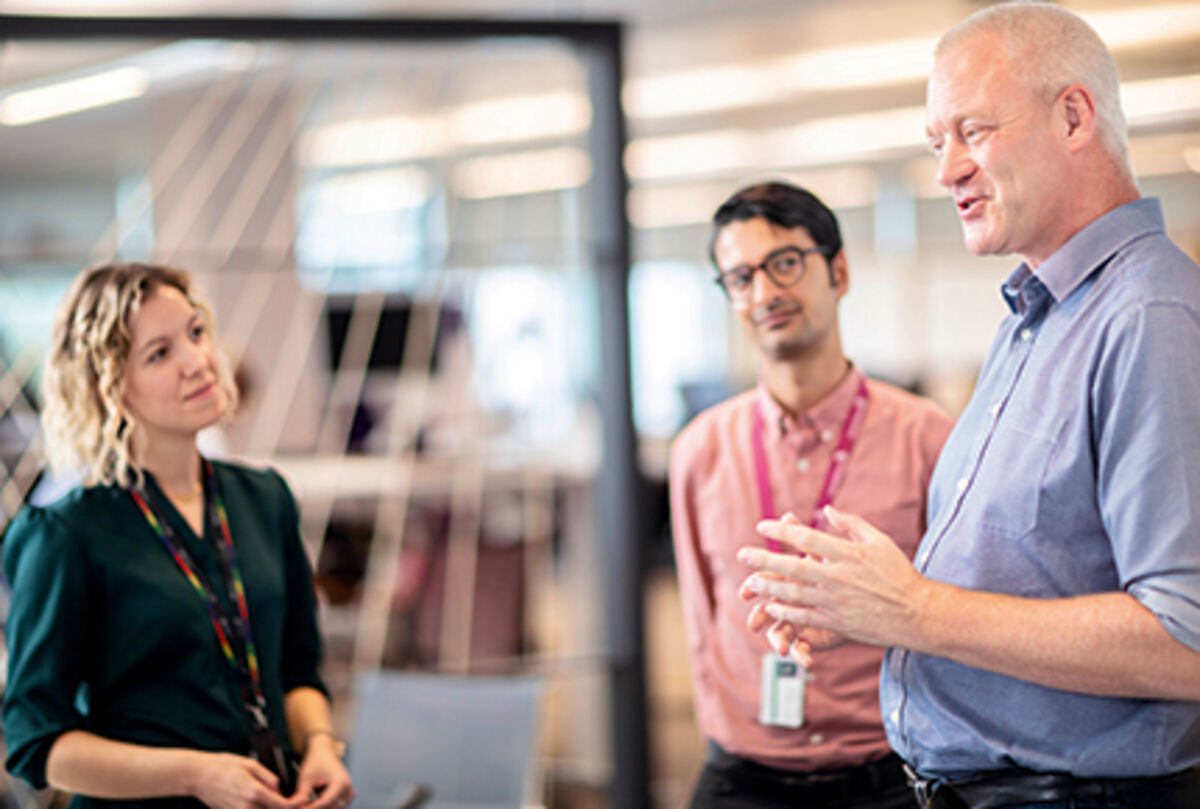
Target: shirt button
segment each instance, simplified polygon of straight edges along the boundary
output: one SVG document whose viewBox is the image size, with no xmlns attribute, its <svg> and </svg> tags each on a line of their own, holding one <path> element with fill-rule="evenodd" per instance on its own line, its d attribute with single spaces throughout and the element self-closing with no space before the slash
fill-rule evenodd
<svg viewBox="0 0 1200 809">
<path fill-rule="evenodd" d="M 928 561 L 928 552 L 922 552 L 918 558 L 918 566 L 925 567 Z"/>
<path fill-rule="evenodd" d="M 888 716 L 888 721 L 893 725 L 897 725 L 899 721 L 900 716 L 898 707 L 892 711 Z"/>
<path fill-rule="evenodd" d="M 989 408 L 989 412 L 993 418 L 999 414 L 1001 407 L 1001 403 L 997 402 Z"/>
<path fill-rule="evenodd" d="M 965 477 L 958 480 L 956 484 L 956 487 L 959 492 L 963 492 L 967 488 L 969 484 L 969 480 Z"/>
<path fill-rule="evenodd" d="M 827 443 L 833 439 L 833 431 L 829 429 L 826 429 L 821 432 L 821 440 Z"/>
<path fill-rule="evenodd" d="M 1025 327 L 1020 333 L 1020 339 L 1027 342 L 1032 339 L 1033 333 L 1031 329 Z"/>
<path fill-rule="evenodd" d="M 825 738 L 820 732 L 811 734 L 810 739 L 809 738 L 811 744 L 818 745 L 824 742 Z"/>
<path fill-rule="evenodd" d="M 800 458 L 796 464 L 796 468 L 798 472 L 805 473 L 809 470 L 810 464 L 809 460 L 806 458 Z"/>
</svg>

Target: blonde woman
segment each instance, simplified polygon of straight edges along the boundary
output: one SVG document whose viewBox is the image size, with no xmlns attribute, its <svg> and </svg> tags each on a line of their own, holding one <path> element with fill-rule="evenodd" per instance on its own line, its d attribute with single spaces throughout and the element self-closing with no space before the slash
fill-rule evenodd
<svg viewBox="0 0 1200 809">
<path fill-rule="evenodd" d="M 320 649 L 310 568 L 298 537 L 296 503 L 277 473 L 206 460 L 197 452 L 196 433 L 229 413 L 237 400 L 228 370 L 213 342 L 211 316 L 186 272 L 156 265 L 120 264 L 84 270 L 60 305 L 45 375 L 43 425 L 52 466 L 84 472 L 87 483 L 46 508 L 27 507 L 14 519 L 4 539 L 4 569 L 13 591 L 8 627 L 9 671 L 3 710 L 8 770 L 40 788 L 48 784 L 77 795 L 72 806 L 241 807 L 341 809 L 354 797 L 331 726 L 328 701 L 318 673 Z"/>
</svg>

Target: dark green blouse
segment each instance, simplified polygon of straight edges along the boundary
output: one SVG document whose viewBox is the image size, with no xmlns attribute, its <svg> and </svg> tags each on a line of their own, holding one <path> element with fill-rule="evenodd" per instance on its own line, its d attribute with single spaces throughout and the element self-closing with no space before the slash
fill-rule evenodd
<svg viewBox="0 0 1200 809">
<path fill-rule="evenodd" d="M 250 727 L 242 696 L 241 679 L 223 655 L 203 601 L 183 575 L 127 491 L 113 486 L 75 490 L 47 508 L 25 507 L 8 528 L 3 542 L 3 565 L 13 593 L 7 627 L 9 666 L 3 713 L 8 770 L 39 788 L 45 786 L 45 758 L 58 735 L 81 728 L 107 738 L 137 744 L 247 753 Z M 303 685 L 325 690 L 317 672 L 321 653 L 311 569 L 298 535 L 298 513 L 290 491 L 278 473 L 214 463 L 243 577 L 272 725 L 285 747 L 288 743 L 282 696 Z M 211 536 L 200 539 L 155 487 L 158 502 L 228 610 L 229 606 Z M 195 800 L 137 801 L 123 805 L 199 806 Z M 115 806 L 121 803 L 77 798 L 74 806 Z"/>
</svg>

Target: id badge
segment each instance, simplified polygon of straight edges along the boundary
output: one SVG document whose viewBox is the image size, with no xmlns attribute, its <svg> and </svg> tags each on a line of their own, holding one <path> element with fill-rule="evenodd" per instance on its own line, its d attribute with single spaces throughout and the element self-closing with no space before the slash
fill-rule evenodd
<svg viewBox="0 0 1200 809">
<path fill-rule="evenodd" d="M 802 726 L 804 715 L 804 698 L 806 670 L 800 663 L 791 658 L 768 652 L 762 656 L 760 684 L 759 722 L 764 725 L 798 728 Z"/>
<path fill-rule="evenodd" d="M 278 777 L 281 795 L 290 796 L 294 788 L 294 774 L 284 753 L 272 729 L 268 728 L 252 731 L 250 738 L 251 752 L 252 757 Z"/>
</svg>

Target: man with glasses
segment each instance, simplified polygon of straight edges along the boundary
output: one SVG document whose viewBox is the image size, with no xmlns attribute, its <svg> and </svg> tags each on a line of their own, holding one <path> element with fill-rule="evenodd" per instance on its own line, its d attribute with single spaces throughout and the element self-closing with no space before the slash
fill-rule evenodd
<svg viewBox="0 0 1200 809">
<path fill-rule="evenodd" d="M 1129 163 L 1116 64 L 1101 38 L 1077 15 L 1046 2 L 992 5 L 956 26 L 939 43 L 927 92 L 927 131 L 941 182 L 952 194 L 968 249 L 977 254 L 1018 254 L 1023 260 L 1001 289 L 1008 309 L 973 395 L 940 458 L 930 491 L 930 525 L 913 565 L 884 528 L 852 514 L 828 513 L 833 531 L 814 531 L 772 522 L 762 532 L 809 556 L 770 554 L 748 546 L 738 557 L 772 572 L 747 580 L 747 591 L 788 602 L 756 607 L 753 615 L 793 621 L 774 635 L 790 640 L 799 631 L 804 649 L 823 644 L 810 628 L 891 648 L 882 677 L 882 705 L 891 745 L 911 764 L 915 785 L 931 807 L 1194 809 L 1200 805 L 1200 268 L 1166 237 L 1159 201 L 1141 198 Z"/>
<path fill-rule="evenodd" d="M 815 656 L 808 669 L 773 654 L 745 624 L 749 607 L 736 594 L 747 569 L 733 558 L 738 548 L 754 538 L 758 521 L 789 513 L 808 523 L 826 503 L 864 512 L 893 532 L 911 552 L 923 530 L 926 485 L 951 422 L 934 404 L 864 376 L 842 353 L 837 306 L 849 287 L 848 265 L 835 215 L 810 192 L 782 183 L 765 183 L 740 190 L 716 210 L 710 252 L 718 273 L 716 280 L 760 352 L 760 386 L 701 413 L 678 437 L 672 449 L 670 483 L 674 541 L 692 662 L 697 720 L 711 747 L 693 796 L 692 809 L 797 809 L 810 806 L 846 809 L 912 809 L 900 761 L 889 751 L 878 707 L 878 674 L 883 651 L 861 644 L 847 644 Z"/>
</svg>

